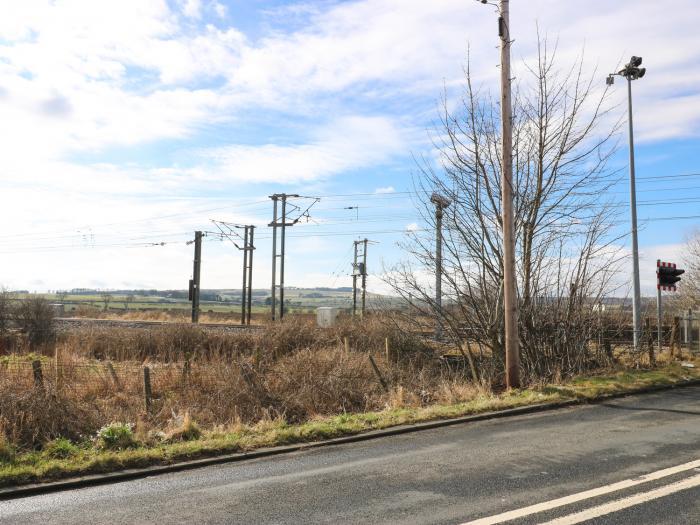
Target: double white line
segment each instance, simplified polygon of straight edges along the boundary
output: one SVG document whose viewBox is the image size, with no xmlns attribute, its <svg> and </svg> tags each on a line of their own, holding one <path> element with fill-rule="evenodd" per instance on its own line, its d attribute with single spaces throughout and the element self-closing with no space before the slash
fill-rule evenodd
<svg viewBox="0 0 700 525">
<path fill-rule="evenodd" d="M 661 470 L 635 478 L 629 479 L 545 502 L 468 522 L 461 525 L 494 525 L 520 518 L 611 493 L 694 469 L 700 467 L 700 459 L 691 462 Z M 637 494 L 550 521 L 542 525 L 572 525 L 659 498 L 700 485 L 700 474 L 650 491 Z"/>
</svg>

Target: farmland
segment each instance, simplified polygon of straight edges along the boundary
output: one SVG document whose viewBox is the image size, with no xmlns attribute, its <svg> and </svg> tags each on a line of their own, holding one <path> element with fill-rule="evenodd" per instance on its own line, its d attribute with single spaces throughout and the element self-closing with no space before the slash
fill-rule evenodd
<svg viewBox="0 0 700 525">
<path fill-rule="evenodd" d="M 122 290 L 108 291 L 86 290 L 74 290 L 70 292 L 61 292 L 40 294 L 53 304 L 63 305 L 65 316 L 100 317 L 117 317 L 187 321 L 191 307 L 186 291 L 176 290 Z M 302 288 L 288 287 L 285 291 L 285 302 L 288 314 L 314 314 L 316 307 L 327 306 L 345 308 L 352 308 L 352 290 L 347 288 Z M 203 289 L 200 309 L 203 315 L 212 314 L 217 321 L 231 320 L 237 323 L 241 310 L 241 290 L 223 289 L 209 290 Z M 270 291 L 266 289 L 254 289 L 252 295 L 252 312 L 254 319 L 260 320 L 266 317 L 270 310 Z M 374 294 L 368 294 L 368 307 L 398 306 L 400 303 L 397 299 Z M 33 294 L 20 293 L 18 298 L 29 297 Z"/>
</svg>

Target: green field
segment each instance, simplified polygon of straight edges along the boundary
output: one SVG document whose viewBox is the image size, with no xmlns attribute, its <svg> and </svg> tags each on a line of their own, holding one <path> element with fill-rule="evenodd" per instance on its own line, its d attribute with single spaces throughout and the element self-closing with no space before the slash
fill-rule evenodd
<svg viewBox="0 0 700 525">
<path fill-rule="evenodd" d="M 191 305 L 184 291 L 129 290 L 109 291 L 86 290 L 78 292 L 40 294 L 52 303 L 64 305 L 66 315 L 77 314 L 85 315 L 91 311 L 100 312 L 120 312 L 149 310 L 190 311 Z M 288 313 L 313 313 L 317 307 L 329 307 L 352 308 L 352 293 L 349 289 L 285 288 L 285 301 Z M 200 301 L 201 312 L 226 313 L 234 314 L 241 312 L 241 290 L 208 290 L 202 290 L 203 297 Z M 252 314 L 264 314 L 270 311 L 270 290 L 254 289 L 252 296 Z M 368 293 L 367 302 L 369 307 L 383 305 L 398 305 L 397 299 Z M 18 299 L 28 298 L 31 294 L 20 293 Z"/>
</svg>

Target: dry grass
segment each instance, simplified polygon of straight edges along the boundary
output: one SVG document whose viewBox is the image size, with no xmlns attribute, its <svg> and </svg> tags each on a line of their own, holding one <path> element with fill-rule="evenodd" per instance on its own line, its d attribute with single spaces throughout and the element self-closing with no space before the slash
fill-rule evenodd
<svg viewBox="0 0 700 525">
<path fill-rule="evenodd" d="M 138 427 L 132 436 L 122 425 L 113 425 L 110 442 L 120 445 L 114 449 L 100 446 L 78 446 L 60 439 L 49 442 L 41 452 L 17 451 L 10 444 L 8 459 L 0 459 L 0 486 L 54 479 L 64 477 L 165 463 L 211 455 L 243 451 L 262 447 L 319 440 L 400 425 L 547 402 L 558 402 L 576 399 L 588 400 L 615 393 L 632 391 L 652 385 L 671 384 L 700 376 L 696 369 L 684 369 L 676 362 L 655 370 L 623 370 L 604 376 L 585 377 L 560 385 L 543 385 L 534 389 L 508 391 L 497 394 L 479 387 L 464 386 L 457 381 L 443 382 L 443 395 L 463 400 L 454 404 L 434 404 L 419 407 L 409 406 L 418 403 L 411 391 L 397 386 L 384 399 L 388 406 L 380 410 L 353 414 L 345 413 L 328 417 L 317 416 L 301 424 L 289 424 L 284 418 L 268 414 L 255 423 L 247 424 L 237 420 L 228 425 L 218 425 L 210 430 L 203 430 L 199 439 L 188 439 L 180 433 L 180 439 L 168 439 L 167 434 L 143 428 L 141 437 Z M 187 422 L 178 416 L 173 418 L 171 423 L 175 429 L 193 428 L 194 421 Z"/>
<path fill-rule="evenodd" d="M 387 410 L 429 410 L 435 406 L 455 406 L 484 400 L 493 403 L 490 385 L 472 383 L 465 363 L 447 364 L 422 340 L 378 318 L 369 318 L 360 323 L 347 322 L 330 329 L 320 329 L 308 322 L 291 319 L 256 332 L 214 332 L 183 324 L 146 330 L 119 328 L 81 329 L 61 335 L 54 352 L 47 348 L 44 357 L 17 353 L 0 357 L 0 438 L 10 450 L 40 449 L 63 437 L 78 443 L 94 438 L 99 429 L 116 421 L 133 425 L 137 443 L 147 444 L 193 440 L 198 434 L 235 433 L 242 428 L 261 428 L 266 425 L 301 424 L 343 414 L 359 414 Z M 147 413 L 144 395 L 144 365 L 150 368 L 152 399 Z M 367 354 L 372 354 L 389 389 L 386 393 L 372 367 Z M 39 359 L 42 364 L 42 383 L 37 386 L 32 370 L 32 361 Z M 385 353 L 385 341 L 389 340 L 390 356 Z M 349 341 L 349 351 L 345 350 L 344 339 Z"/>
<path fill-rule="evenodd" d="M 388 406 L 424 406 L 442 398 L 442 392 L 457 388 L 440 386 L 445 380 L 455 385 L 464 380 L 463 371 L 447 369 L 424 344 L 378 319 L 367 319 L 361 325 L 348 322 L 329 330 L 316 328 L 312 323 L 291 319 L 256 332 L 215 332 L 183 324 L 146 330 L 122 328 L 79 329 L 62 335 L 54 350 L 42 359 L 42 386 L 35 385 L 31 362 L 38 356 L 16 354 L 0 358 L 0 410 L 8 440 L 23 449 L 35 448 L 62 436 L 76 441 L 94 434 L 101 426 L 117 421 L 134 423 L 141 436 L 162 431 L 174 435 L 172 420 L 176 414 L 184 414 L 203 429 L 255 423 L 267 419 L 299 423 L 318 417 L 378 410 Z M 373 353 L 384 377 L 392 386 L 394 394 L 386 395 L 370 364 L 367 353 Z M 143 366 L 149 366 L 153 397 L 148 414 L 144 397 Z M 389 361 L 385 353 L 386 339 L 393 351 Z M 344 338 L 348 338 L 350 351 L 345 351 Z"/>
</svg>

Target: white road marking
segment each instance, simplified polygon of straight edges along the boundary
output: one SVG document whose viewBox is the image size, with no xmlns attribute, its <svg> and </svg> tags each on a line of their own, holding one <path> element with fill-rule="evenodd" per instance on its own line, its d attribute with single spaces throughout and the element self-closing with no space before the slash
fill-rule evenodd
<svg viewBox="0 0 700 525">
<path fill-rule="evenodd" d="M 687 463 L 664 469 L 635 478 L 625 480 L 593 489 L 514 510 L 464 523 L 460 525 L 494 525 L 537 513 L 546 511 L 577 502 L 614 492 L 690 470 L 700 467 L 700 459 Z"/>
<path fill-rule="evenodd" d="M 656 499 L 667 496 L 677 492 L 700 486 L 700 474 L 647 492 L 638 493 L 626 498 L 621 499 L 566 516 L 549 521 L 540 525 L 573 525 L 622 510 L 637 505 Z"/>
</svg>

